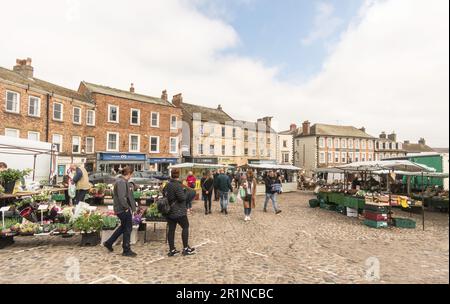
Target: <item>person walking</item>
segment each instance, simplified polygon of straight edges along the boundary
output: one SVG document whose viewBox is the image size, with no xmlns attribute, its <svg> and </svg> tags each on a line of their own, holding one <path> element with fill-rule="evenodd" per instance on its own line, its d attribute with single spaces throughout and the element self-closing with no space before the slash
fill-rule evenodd
<svg viewBox="0 0 450 304">
<path fill-rule="evenodd" d="M 210 214 L 211 214 L 212 199 L 212 195 L 214 186 L 214 181 L 211 172 L 207 172 L 205 176 L 202 178 L 201 182 L 202 190 L 202 194 L 204 202 L 205 211 L 205 215 Z"/>
<path fill-rule="evenodd" d="M 281 190 L 281 182 L 279 178 L 277 177 L 273 171 L 270 171 L 264 179 L 265 187 L 265 199 L 263 212 L 267 212 L 267 205 L 270 199 L 272 202 L 273 208 L 276 214 L 282 213 L 278 206 L 277 201 L 277 195 L 280 188 Z"/>
<path fill-rule="evenodd" d="M 166 186 L 163 190 L 167 199 L 171 205 L 170 213 L 166 217 L 168 225 L 168 235 L 169 251 L 168 256 L 171 257 L 179 254 L 180 252 L 176 249 L 174 241 L 176 228 L 177 224 L 181 226 L 182 230 L 182 235 L 183 249 L 182 254 L 185 256 L 195 254 L 195 248 L 191 248 L 188 243 L 189 237 L 189 221 L 187 216 L 186 199 L 186 190 L 179 179 L 180 173 L 179 169 L 173 169 L 171 172 L 171 178 Z"/>
<path fill-rule="evenodd" d="M 216 181 L 216 185 L 218 190 L 220 199 L 221 213 L 228 214 L 228 209 L 227 211 L 228 206 L 229 192 L 234 190 L 233 189 L 230 180 L 228 176 L 224 174 L 224 169 L 219 169 L 219 174 Z"/>
<path fill-rule="evenodd" d="M 243 202 L 244 208 L 244 214 L 245 216 L 244 221 L 251 221 L 251 211 L 255 208 L 256 202 L 256 188 L 257 186 L 256 179 L 252 170 L 249 170 L 246 176 L 241 176 L 241 185 L 238 192 Z"/>
<path fill-rule="evenodd" d="M 70 168 L 70 171 L 74 174 L 73 181 L 73 182 L 76 186 L 76 195 L 74 199 L 73 200 L 73 204 L 77 205 L 80 201 L 84 201 L 86 195 L 91 187 L 90 183 L 89 182 L 88 173 L 84 167 L 82 166 L 76 166 L 75 164 L 71 164 L 69 168 Z"/>
<path fill-rule="evenodd" d="M 219 201 L 219 192 L 217 186 L 217 179 L 219 175 L 217 171 L 215 170 L 213 173 L 214 189 L 214 199 L 215 201 Z"/>
<path fill-rule="evenodd" d="M 132 251 L 130 246 L 130 242 L 132 230 L 132 216 L 136 209 L 136 203 L 133 195 L 132 186 L 129 182 L 134 170 L 130 167 L 126 166 L 122 171 L 122 173 L 115 183 L 113 191 L 113 197 L 114 211 L 120 220 L 120 226 L 115 230 L 113 234 L 103 245 L 105 247 L 111 252 L 113 251 L 113 245 L 120 235 L 123 235 L 122 247 L 123 251 L 122 256 L 135 257 L 137 254 Z"/>
</svg>

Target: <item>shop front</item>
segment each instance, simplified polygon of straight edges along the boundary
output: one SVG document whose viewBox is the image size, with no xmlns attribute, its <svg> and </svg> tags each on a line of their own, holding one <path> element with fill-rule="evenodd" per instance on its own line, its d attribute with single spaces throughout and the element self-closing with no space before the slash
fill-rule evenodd
<svg viewBox="0 0 450 304">
<path fill-rule="evenodd" d="M 209 164 L 214 165 L 219 164 L 219 161 L 217 157 L 207 158 L 209 157 L 194 157 L 188 156 L 184 157 L 184 162 L 185 163 L 206 164 Z"/>
<path fill-rule="evenodd" d="M 149 158 L 148 160 L 149 166 L 149 170 L 151 171 L 155 171 L 160 172 L 164 174 L 168 174 L 169 170 L 169 166 L 172 165 L 177 164 L 179 160 L 178 158 Z"/>
<path fill-rule="evenodd" d="M 88 172 L 92 171 L 93 167 L 93 163 L 88 163 L 86 157 L 72 156 L 57 156 L 56 159 L 56 170 L 57 182 L 61 182 L 68 169 L 71 164 L 74 164 L 78 166 L 84 166 Z"/>
<path fill-rule="evenodd" d="M 97 171 L 111 173 L 115 174 L 119 173 L 122 168 L 126 166 L 130 166 L 134 168 L 135 171 L 142 171 L 146 169 L 147 158 L 146 154 L 134 153 L 118 153 L 102 152 L 98 152 L 97 155 Z"/>
</svg>

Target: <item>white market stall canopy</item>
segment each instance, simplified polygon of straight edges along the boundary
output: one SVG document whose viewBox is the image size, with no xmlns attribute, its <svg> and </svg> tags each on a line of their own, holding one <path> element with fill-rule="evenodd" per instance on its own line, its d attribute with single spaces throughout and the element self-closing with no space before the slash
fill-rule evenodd
<svg viewBox="0 0 450 304">
<path fill-rule="evenodd" d="M 245 167 L 257 169 L 277 170 L 286 170 L 297 171 L 301 170 L 301 168 L 291 165 L 287 165 L 269 164 L 249 164 L 242 167 Z"/>
<path fill-rule="evenodd" d="M 177 164 L 169 166 L 169 169 L 174 169 L 193 168 L 200 168 L 211 169 L 226 168 L 230 167 L 228 165 L 212 164 L 193 163 L 180 163 L 182 164 Z"/>
<path fill-rule="evenodd" d="M 389 170 L 393 171 L 416 172 L 435 172 L 435 169 L 424 165 L 412 162 L 408 160 L 387 160 L 385 161 L 374 161 L 356 162 L 340 166 L 334 167 L 346 171 L 376 171 Z"/>
</svg>

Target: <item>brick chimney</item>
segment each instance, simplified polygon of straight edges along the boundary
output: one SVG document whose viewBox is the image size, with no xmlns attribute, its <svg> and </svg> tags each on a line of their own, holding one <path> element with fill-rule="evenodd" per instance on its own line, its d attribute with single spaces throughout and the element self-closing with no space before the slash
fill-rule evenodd
<svg viewBox="0 0 450 304">
<path fill-rule="evenodd" d="M 290 126 L 290 131 L 292 132 L 296 130 L 297 130 L 297 125 L 294 123 L 293 122 Z"/>
<path fill-rule="evenodd" d="M 387 137 L 385 132 L 383 131 L 379 136 L 380 139 L 386 139 Z"/>
<path fill-rule="evenodd" d="M 222 111 L 222 106 L 219 104 L 217 108 L 218 110 Z"/>
<path fill-rule="evenodd" d="M 129 89 L 131 93 L 135 93 L 135 90 L 134 85 L 135 84 L 131 83 L 130 89 Z"/>
<path fill-rule="evenodd" d="M 426 142 L 424 138 L 420 138 L 418 142 L 418 143 L 422 145 L 426 145 Z"/>
<path fill-rule="evenodd" d="M 28 59 L 16 59 L 16 64 L 13 68 L 13 72 L 14 71 L 18 73 L 27 78 L 32 78 L 33 76 L 33 67 L 31 66 L 32 60 L 31 58 L 26 58 Z"/>
<path fill-rule="evenodd" d="M 361 127 L 360 130 L 365 133 L 366 132 L 366 128 L 365 127 Z"/>
<path fill-rule="evenodd" d="M 181 107 L 181 106 L 183 102 L 182 92 L 178 94 L 174 95 L 172 100 L 172 104 L 173 104 L 177 107 Z"/>
<path fill-rule="evenodd" d="M 303 122 L 302 127 L 302 134 L 305 135 L 310 135 L 310 122 L 307 120 Z"/>
<path fill-rule="evenodd" d="M 166 101 L 168 100 L 168 97 L 167 90 L 163 90 L 162 92 L 161 99 L 162 99 Z"/>
<path fill-rule="evenodd" d="M 389 139 L 395 142 L 397 141 L 397 136 L 395 132 L 392 132 L 392 133 L 388 135 L 388 139 Z"/>
</svg>

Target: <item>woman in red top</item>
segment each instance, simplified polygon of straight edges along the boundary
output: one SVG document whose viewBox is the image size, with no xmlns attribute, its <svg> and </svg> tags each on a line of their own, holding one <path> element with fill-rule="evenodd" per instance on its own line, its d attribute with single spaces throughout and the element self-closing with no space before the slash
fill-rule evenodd
<svg viewBox="0 0 450 304">
<path fill-rule="evenodd" d="M 192 189 L 195 189 L 196 185 L 196 180 L 195 176 L 194 176 L 192 171 L 189 171 L 186 180 L 187 186 Z M 192 214 L 192 200 L 187 200 L 187 205 L 188 213 L 191 214 Z"/>
</svg>

